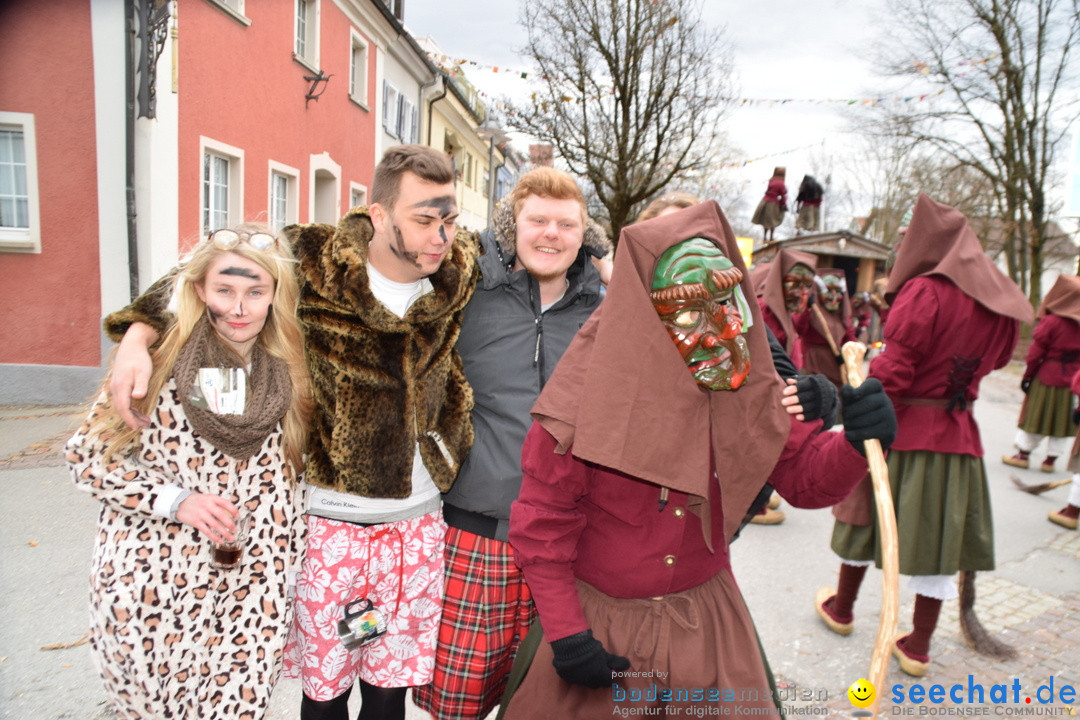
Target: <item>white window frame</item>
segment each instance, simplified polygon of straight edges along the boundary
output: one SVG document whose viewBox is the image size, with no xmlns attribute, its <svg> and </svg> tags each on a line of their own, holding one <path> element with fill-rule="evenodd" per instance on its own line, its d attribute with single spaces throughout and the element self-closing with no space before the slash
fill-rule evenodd
<svg viewBox="0 0 1080 720">
<path fill-rule="evenodd" d="M 350 44 L 351 52 L 349 60 L 350 75 L 349 92 L 350 99 L 366 110 L 370 108 L 368 79 L 370 46 L 366 39 L 353 29 L 351 29 L 351 40 Z"/>
<path fill-rule="evenodd" d="M 300 170 L 271 160 L 268 165 L 268 176 L 267 215 L 270 226 L 276 231 L 287 225 L 298 223 L 299 215 L 299 192 Z M 283 216 L 279 217 L 275 201 L 275 178 L 284 178 L 286 185 L 285 207 Z"/>
<path fill-rule="evenodd" d="M 475 169 L 475 162 L 473 156 L 466 149 L 465 154 L 464 180 L 467 187 L 473 188 L 474 184 L 473 180 L 473 176 Z"/>
<path fill-rule="evenodd" d="M 226 218 L 225 227 L 234 226 L 243 222 L 243 179 L 244 151 L 239 148 L 213 140 L 204 136 L 200 136 L 199 166 L 200 170 L 199 211 L 198 223 L 204 236 L 215 228 L 207 227 L 207 216 L 205 178 L 205 164 L 207 155 L 222 157 L 229 160 Z"/>
<path fill-rule="evenodd" d="M 397 136 L 403 143 L 411 143 L 416 142 L 417 136 L 417 108 L 405 94 L 399 94 L 398 98 L 397 119 L 396 124 L 397 132 Z"/>
<path fill-rule="evenodd" d="M 350 182 L 350 208 L 360 206 L 364 206 L 368 205 L 368 189 L 365 185 L 354 182 Z"/>
<path fill-rule="evenodd" d="M 295 0 L 293 20 L 293 58 L 317 73 L 319 66 L 319 46 L 320 4 L 319 0 Z M 301 28 L 301 20 L 302 16 L 305 27 Z M 301 9 L 306 10 L 302 15 Z"/>
<path fill-rule="evenodd" d="M 341 216 L 341 165 L 334 161 L 327 151 L 321 154 L 309 156 L 309 195 L 308 222 L 318 222 L 319 214 L 317 204 L 324 197 L 330 197 L 332 207 L 327 208 L 323 222 L 335 223 Z M 324 195 L 319 193 L 320 175 L 330 178 L 331 191 Z"/>
<path fill-rule="evenodd" d="M 212 4 L 220 9 L 235 20 L 246 26 L 250 26 L 251 20 L 245 16 L 245 4 L 246 0 L 207 0 Z"/>
<path fill-rule="evenodd" d="M 383 95 L 382 124 L 385 132 L 395 138 L 399 138 L 398 112 L 400 92 L 388 81 L 384 79 L 383 86 Z"/>
<path fill-rule="evenodd" d="M 28 227 L 0 226 L 0 251 L 35 253 L 41 253 L 40 194 L 38 179 L 38 167 L 36 151 L 36 132 L 34 115 L 29 113 L 0 112 L 0 129 L 22 132 L 23 138 Z"/>
</svg>

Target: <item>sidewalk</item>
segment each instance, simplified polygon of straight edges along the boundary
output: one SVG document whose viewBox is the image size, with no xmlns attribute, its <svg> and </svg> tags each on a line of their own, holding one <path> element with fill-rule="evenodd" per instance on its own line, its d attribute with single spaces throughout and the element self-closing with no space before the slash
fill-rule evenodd
<svg viewBox="0 0 1080 720">
<path fill-rule="evenodd" d="M 1068 477 L 1065 472 L 1050 474 L 1007 467 L 1000 462 L 1001 454 L 1011 454 L 1021 399 L 1016 363 L 985 378 L 975 410 L 981 428 L 989 486 L 993 497 L 997 570 L 977 574 L 975 610 L 987 630 L 1016 648 L 1017 658 L 1006 662 L 980 656 L 967 646 L 959 628 L 957 599 L 945 602 L 932 643 L 930 671 L 922 679 L 906 676 L 891 659 L 885 688 L 878 688 L 881 715 L 926 717 L 958 706 L 947 697 L 940 705 L 910 702 L 909 690 L 915 685 L 963 686 L 958 712 L 994 715 L 1049 713 L 1080 715 L 1080 535 L 1047 522 L 1047 511 L 1064 506 L 1068 486 L 1033 496 L 1014 488 L 1010 475 L 1032 484 Z M 850 684 L 867 676 L 880 613 L 882 574 L 873 567 L 867 574 L 855 608 L 855 631 L 845 638 L 829 631 L 816 615 L 812 599 L 818 586 L 835 585 L 840 561 L 828 548 L 833 523 L 830 512 L 795 510 L 784 504 L 789 519 L 775 528 L 755 526 L 732 546 L 733 564 L 779 682 L 788 686 L 790 697 L 812 697 L 813 702 L 788 702 L 789 716 L 811 707 L 818 717 L 849 717 L 854 708 L 845 695 Z M 1078 695 L 1070 702 L 1041 705 L 1034 693 L 1053 678 L 1056 694 L 1065 684 L 1076 689 Z M 901 575 L 898 632 L 910 632 L 914 596 Z M 1009 684 L 1009 702 L 995 707 L 989 699 L 994 684 Z M 984 688 L 986 704 L 967 703 L 969 681 Z M 897 684 L 905 701 L 894 705 L 890 698 Z M 1019 680 L 1019 702 L 1013 703 L 1013 680 Z M 755 546 L 739 547 L 747 539 Z"/>
<path fill-rule="evenodd" d="M 1080 714 L 1080 698 L 1060 703 L 1060 689 L 1071 685 L 1080 695 L 1080 534 L 1048 523 L 1045 513 L 1064 504 L 1067 486 L 1037 497 L 1017 490 L 1008 478 L 1013 474 L 1029 484 L 1067 477 L 1005 467 L 999 456 L 1010 453 L 1020 401 L 1019 376 L 1011 366 L 986 378 L 976 409 L 986 451 L 986 466 L 994 504 L 997 570 L 978 574 L 976 612 L 986 628 L 1017 648 L 1017 658 L 1007 662 L 981 657 L 964 644 L 957 618 L 957 600 L 946 602 L 933 640 L 930 672 L 922 680 L 905 676 L 891 660 L 886 688 L 877 688 L 882 716 L 922 717 L 958 707 L 947 698 L 941 705 L 907 699 L 913 686 L 961 686 L 965 700 L 956 712 L 1002 716 L 1016 714 Z M 110 719 L 87 645 L 44 651 L 42 645 L 77 643 L 87 633 L 87 572 L 98 510 L 91 498 L 75 490 L 60 453 L 63 445 L 85 413 L 82 407 L 0 407 L 0 485 L 4 493 L 0 522 L 0 720 Z M 845 694 L 850 684 L 867 675 L 880 607 L 881 573 L 870 569 L 855 609 L 856 630 L 845 638 L 829 632 L 814 613 L 813 596 L 819 585 L 835 585 L 838 561 L 828 548 L 833 519 L 828 510 L 796 510 L 784 504 L 787 520 L 777 527 L 749 526 L 731 548 L 733 566 L 782 691 L 789 716 L 850 717 L 854 709 Z M 292 720 L 299 716 L 299 683 L 286 681 L 275 692 L 270 718 Z M 913 597 L 901 577 L 899 630 L 909 632 Z M 1053 679 L 1056 703 L 1041 705 L 1035 691 Z M 995 705 L 989 699 L 995 683 L 1009 686 L 1009 703 Z M 967 703 L 969 678 L 986 692 L 985 704 Z M 427 717 L 409 702 L 409 720 Z M 905 702 L 892 703 L 893 685 L 899 686 Z M 1014 680 L 1019 682 L 1018 703 L 1012 702 Z"/>
</svg>

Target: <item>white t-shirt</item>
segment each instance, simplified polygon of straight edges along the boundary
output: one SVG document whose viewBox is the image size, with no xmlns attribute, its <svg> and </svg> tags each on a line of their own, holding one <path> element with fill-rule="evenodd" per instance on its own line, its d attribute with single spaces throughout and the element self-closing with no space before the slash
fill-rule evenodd
<svg viewBox="0 0 1080 720">
<path fill-rule="evenodd" d="M 391 522 L 419 516 L 439 508 L 440 492 L 423 462 L 417 442 L 412 467 L 412 494 L 407 498 L 398 499 L 386 498 L 369 498 L 316 486 L 310 487 L 308 512 L 317 516 L 364 524 Z M 404 317 L 408 310 L 416 300 L 434 289 L 427 277 L 411 283 L 400 283 L 387 278 L 369 264 L 367 268 L 371 292 L 378 301 L 399 317 Z"/>
</svg>

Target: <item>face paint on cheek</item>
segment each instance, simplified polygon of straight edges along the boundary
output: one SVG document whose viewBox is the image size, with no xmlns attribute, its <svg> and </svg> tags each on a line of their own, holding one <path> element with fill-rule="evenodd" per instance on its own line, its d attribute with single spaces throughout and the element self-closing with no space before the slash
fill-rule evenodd
<svg viewBox="0 0 1080 720">
<path fill-rule="evenodd" d="M 406 249 L 404 239 L 399 227 L 396 224 L 393 226 L 396 244 L 390 246 L 391 252 L 398 258 L 410 263 L 415 267 L 420 268 L 419 257 L 419 253 L 414 251 L 409 251 Z"/>
</svg>

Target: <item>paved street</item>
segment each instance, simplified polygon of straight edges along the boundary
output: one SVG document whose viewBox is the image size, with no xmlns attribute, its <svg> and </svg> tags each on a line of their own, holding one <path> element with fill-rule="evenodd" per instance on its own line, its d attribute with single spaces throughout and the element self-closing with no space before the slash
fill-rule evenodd
<svg viewBox="0 0 1080 720">
<path fill-rule="evenodd" d="M 87 631 L 87 575 L 96 511 L 94 501 L 74 489 L 58 451 L 83 414 L 81 407 L 0 408 L 0 484 L 4 493 L 0 518 L 0 718 L 104 720 L 109 717 L 84 637 Z M 985 625 L 1017 648 L 1018 658 L 1009 662 L 981 658 L 965 645 L 959 631 L 956 601 L 946 602 L 931 651 L 933 663 L 921 686 L 962 684 L 965 697 L 970 683 L 984 687 L 987 705 L 964 704 L 967 713 L 995 715 L 1030 713 L 1080 714 L 1080 700 L 1060 701 L 1061 690 L 1070 686 L 1080 691 L 1080 534 L 1047 523 L 1046 512 L 1064 505 L 1067 487 L 1036 496 L 1017 491 L 1008 478 L 1014 474 L 1029 483 L 1067 477 L 1062 470 L 1052 475 L 1006 468 L 998 458 L 1010 448 L 1020 401 L 1019 366 L 1013 365 L 986 379 L 975 411 L 981 425 L 994 504 L 998 568 L 978 577 L 976 610 Z M 782 690 L 797 701 L 787 703 L 792 715 L 849 717 L 853 708 L 845 694 L 849 685 L 867 674 L 880 606 L 880 572 L 871 569 L 856 607 L 856 630 L 845 638 L 826 631 L 814 612 L 812 599 L 819 585 L 835 584 L 838 562 L 828 547 L 833 518 L 828 510 L 797 511 L 785 505 L 786 523 L 773 527 L 750 526 L 732 548 L 734 567 Z M 916 684 L 891 662 L 887 688 L 880 688 L 883 715 L 920 717 L 956 706 L 947 699 L 941 705 L 889 702 L 895 684 L 906 698 Z M 298 683 L 285 681 L 276 692 L 271 718 L 298 718 Z M 909 631 L 913 597 L 901 579 L 900 629 Z M 1009 706 L 989 704 L 994 684 L 1009 686 Z M 1036 691 L 1054 681 L 1054 703 L 1040 705 Z M 1018 703 L 1011 703 L 1014 681 L 1019 681 Z M 426 717 L 410 705 L 409 718 Z M 1038 449 L 1032 461 L 1042 461 Z"/>
</svg>

